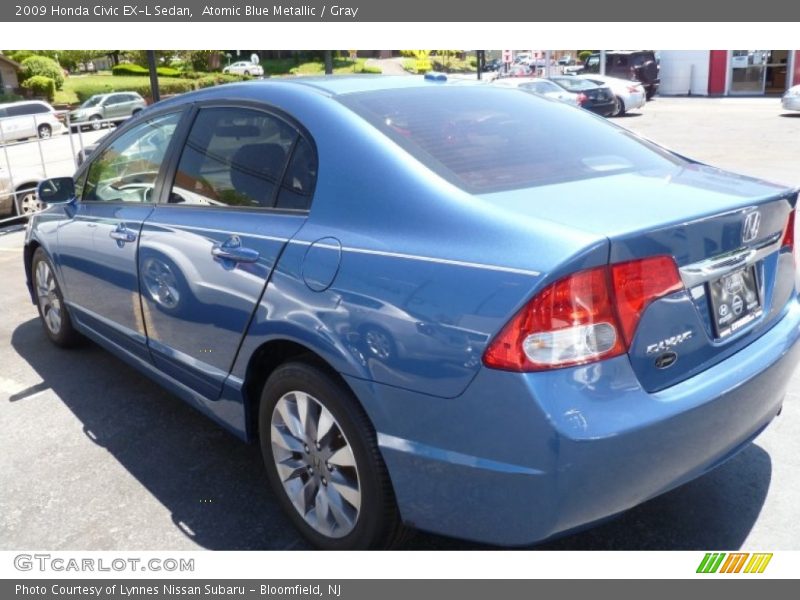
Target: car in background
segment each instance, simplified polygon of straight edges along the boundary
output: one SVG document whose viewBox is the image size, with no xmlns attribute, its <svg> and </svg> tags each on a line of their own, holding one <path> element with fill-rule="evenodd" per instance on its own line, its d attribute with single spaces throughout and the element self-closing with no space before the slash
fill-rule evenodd
<svg viewBox="0 0 800 600">
<path fill-rule="evenodd" d="M 524 77 L 533 77 L 535 74 L 535 70 L 525 63 L 518 63 L 516 64 L 510 65 L 507 72 L 503 69 L 498 70 L 498 79 Z"/>
<path fill-rule="evenodd" d="M 70 127 L 74 130 L 78 128 L 90 128 L 98 131 L 102 126 L 112 123 L 118 123 L 137 114 L 147 107 L 147 102 L 138 92 L 116 92 L 105 94 L 97 94 L 90 97 L 77 108 L 69 113 Z"/>
<path fill-rule="evenodd" d="M 9 103 L 0 105 L 0 143 L 32 138 L 46 139 L 62 132 L 64 128 L 56 110 L 49 104 L 42 101 L 35 100 Z"/>
<path fill-rule="evenodd" d="M 37 185 L 44 177 L 43 173 L 29 169 L 16 170 L 14 180 L 4 167 L 0 164 L 0 218 L 12 216 L 27 216 L 39 211 L 44 207 L 39 200 L 36 191 Z"/>
<path fill-rule="evenodd" d="M 660 68 L 658 58 L 653 50 L 628 50 L 624 51 L 605 51 L 605 75 L 640 82 L 646 91 L 646 97 L 648 101 L 657 93 L 660 83 Z M 585 60 L 581 74 L 600 74 L 600 53 L 593 53 Z"/>
<path fill-rule="evenodd" d="M 504 64 L 500 58 L 496 58 L 486 62 L 483 67 L 483 72 L 497 72 L 503 69 Z"/>
<path fill-rule="evenodd" d="M 398 541 L 405 526 L 486 543 L 522 546 L 605 520 L 711 471 L 744 449 L 778 415 L 800 356 L 800 305 L 797 294 L 794 225 L 798 190 L 726 172 L 677 155 L 604 120 L 530 92 L 437 77 L 317 78 L 239 83 L 198 90 L 160 102 L 108 135 L 72 177 L 43 180 L 37 191 L 49 208 L 31 217 L 20 258 L 45 337 L 64 348 L 87 336 L 246 441 L 258 442 L 274 498 L 309 542 L 327 549 L 382 548 Z M 256 507 L 240 506 L 250 523 L 270 533 Z M 37 339 L 20 339 L 41 353 Z M 165 435 L 197 435 L 190 429 Z"/>
<path fill-rule="evenodd" d="M 248 61 L 238 61 L 224 68 L 223 73 L 228 74 L 232 74 L 248 76 L 260 77 L 264 75 L 264 71 L 262 66 Z"/>
<path fill-rule="evenodd" d="M 543 78 L 501 78 L 494 81 L 495 85 L 510 87 L 514 87 L 538 94 L 542 96 L 557 100 L 573 106 L 581 106 L 578 93 L 571 92 L 551 81 Z"/>
<path fill-rule="evenodd" d="M 646 104 L 646 92 L 642 84 L 628 80 L 596 74 L 582 74 L 577 77 L 599 85 L 608 86 L 614 94 L 616 103 L 615 110 L 611 116 L 621 116 L 630 110 L 642 109 Z"/>
<path fill-rule="evenodd" d="M 607 117 L 612 115 L 616 109 L 616 100 L 614 94 L 608 85 L 599 85 L 589 81 L 572 76 L 553 76 L 548 79 L 553 82 L 565 90 L 569 92 L 577 94 L 579 105 L 584 108 L 601 116 Z"/>
<path fill-rule="evenodd" d="M 781 100 L 781 105 L 784 110 L 800 111 L 800 85 L 796 85 L 785 92 Z"/>
</svg>

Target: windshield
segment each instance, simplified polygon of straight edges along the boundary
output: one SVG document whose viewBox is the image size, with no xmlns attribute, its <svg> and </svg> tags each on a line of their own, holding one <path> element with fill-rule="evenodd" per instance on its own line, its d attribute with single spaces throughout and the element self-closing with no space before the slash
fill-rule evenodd
<svg viewBox="0 0 800 600">
<path fill-rule="evenodd" d="M 584 111 L 519 90 L 484 86 L 445 86 L 385 90 L 342 95 L 340 101 L 362 117 L 428 167 L 461 188 L 472 193 L 485 193 L 595 177 L 623 172 L 673 168 L 685 162 L 654 145 L 645 143 L 628 132 Z"/>
<path fill-rule="evenodd" d="M 596 88 L 597 84 L 588 80 L 571 77 L 565 77 L 563 78 L 555 78 L 552 80 L 567 90 L 577 92 Z"/>
<path fill-rule="evenodd" d="M 102 97 L 100 96 L 93 96 L 80 105 L 81 108 L 87 108 L 95 106 L 101 101 Z"/>
</svg>

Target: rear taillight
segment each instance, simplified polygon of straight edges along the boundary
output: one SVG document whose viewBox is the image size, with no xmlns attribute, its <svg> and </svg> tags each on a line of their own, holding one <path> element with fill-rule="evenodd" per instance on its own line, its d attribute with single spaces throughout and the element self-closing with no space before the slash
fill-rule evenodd
<svg viewBox="0 0 800 600">
<path fill-rule="evenodd" d="M 783 248 L 787 247 L 793 251 L 794 249 L 794 241 L 795 219 L 795 210 L 792 210 L 789 214 L 785 230 L 783 235 L 781 247 Z"/>
<path fill-rule="evenodd" d="M 639 87 L 637 86 L 628 86 L 628 88 L 627 88 L 629 93 L 638 93 L 639 91 Z"/>
<path fill-rule="evenodd" d="M 672 257 L 653 257 L 645 259 L 590 269 L 570 275 L 551 284 L 538 293 L 501 331 L 491 342 L 484 354 L 483 361 L 487 367 L 517 371 L 537 371 L 587 363 L 624 354 L 627 350 L 643 311 L 653 300 L 683 288 Z"/>
<path fill-rule="evenodd" d="M 643 312 L 650 303 L 661 297 L 683 289 L 683 284 L 680 278 L 676 264 L 671 256 L 658 256 L 611 265 L 611 270 L 616 307 L 626 345 L 630 346 L 637 326 Z"/>
<path fill-rule="evenodd" d="M 578 93 L 577 97 L 578 105 L 582 105 L 586 102 L 588 98 L 587 97 L 584 93 Z"/>
</svg>

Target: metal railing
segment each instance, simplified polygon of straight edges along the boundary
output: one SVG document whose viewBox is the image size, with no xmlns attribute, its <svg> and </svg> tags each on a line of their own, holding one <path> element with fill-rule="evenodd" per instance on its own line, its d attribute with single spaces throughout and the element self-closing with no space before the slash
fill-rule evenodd
<svg viewBox="0 0 800 600">
<path fill-rule="evenodd" d="M 87 149 L 114 128 L 121 119 L 106 119 L 73 123 L 68 112 L 63 112 L 28 115 L 19 117 L 8 117 L 0 119 L 0 200 L 10 197 L 11 210 L 9 215 L 0 213 L 0 226 L 26 219 L 29 210 L 37 210 L 42 207 L 35 198 L 31 200 L 30 191 L 42 180 L 50 177 L 71 176 L 86 153 Z M 24 120 L 24 130 L 17 126 Z"/>
</svg>

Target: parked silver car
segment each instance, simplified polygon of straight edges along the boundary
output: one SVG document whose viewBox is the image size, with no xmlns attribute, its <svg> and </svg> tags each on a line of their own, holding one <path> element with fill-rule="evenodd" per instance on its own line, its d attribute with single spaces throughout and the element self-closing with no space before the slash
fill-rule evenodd
<svg viewBox="0 0 800 600">
<path fill-rule="evenodd" d="M 61 133 L 63 126 L 52 106 L 45 102 L 38 101 L 23 101 L 4 104 L 0 105 L 0 144 L 7 142 L 36 137 L 43 138 L 49 138 L 54 134 Z"/>
<path fill-rule="evenodd" d="M 646 91 L 642 84 L 636 81 L 596 74 L 590 74 L 588 75 L 578 75 L 579 78 L 588 80 L 598 85 L 603 85 L 609 87 L 614 94 L 616 103 L 615 112 L 610 116 L 621 116 L 630 110 L 642 109 L 647 104 Z"/>
<path fill-rule="evenodd" d="M 114 93 L 93 95 L 76 109 L 69 113 L 70 123 L 73 128 L 88 126 L 95 130 L 100 129 L 104 122 L 116 122 L 124 120 L 138 113 L 147 106 L 147 101 L 135 92 L 118 92 Z"/>
<path fill-rule="evenodd" d="M 16 173 L 13 179 L 6 169 L 0 164 L 0 218 L 15 215 L 28 215 L 41 210 L 42 205 L 37 196 L 36 187 L 43 178 L 43 173 L 30 170 Z"/>
<path fill-rule="evenodd" d="M 569 92 L 553 82 L 546 79 L 539 78 L 519 77 L 520 78 L 513 77 L 509 78 L 501 78 L 494 80 L 493 84 L 508 87 L 515 87 L 528 91 L 575 106 L 580 106 L 579 98 L 577 93 Z"/>
<path fill-rule="evenodd" d="M 781 103 L 783 110 L 787 110 L 800 111 L 800 85 L 796 85 L 791 88 L 783 95 Z"/>
</svg>

